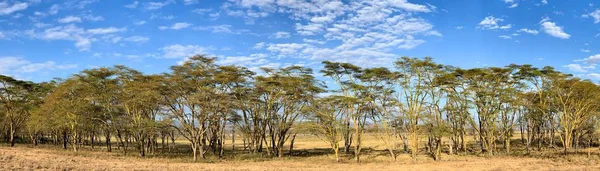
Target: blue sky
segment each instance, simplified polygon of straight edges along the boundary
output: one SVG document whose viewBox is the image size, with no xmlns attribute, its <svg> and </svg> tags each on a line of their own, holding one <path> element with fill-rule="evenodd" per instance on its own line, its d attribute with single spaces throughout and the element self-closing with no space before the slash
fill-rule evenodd
<svg viewBox="0 0 600 171">
<path fill-rule="evenodd" d="M 37 81 L 46 81 L 56 77 L 66 77 L 84 69 L 121 64 L 149 73 L 167 72 L 169 66 L 176 65 L 192 55 L 201 54 L 218 57 L 220 65 L 241 65 L 257 71 L 261 67 L 282 67 L 292 65 L 301 65 L 319 70 L 323 60 L 351 62 L 364 67 L 389 66 L 400 56 L 421 57 L 429 56 L 441 63 L 467 68 L 490 66 L 505 66 L 511 63 L 532 64 L 539 67 L 549 65 L 565 72 L 596 81 L 600 80 L 600 68 L 595 68 L 600 59 L 599 39 L 600 33 L 600 3 L 596 5 L 593 0 L 568 1 L 564 0 L 394 0 L 232 0 L 225 1 L 207 0 L 100 1 L 96 0 L 62 1 L 54 0 L 9 0 L 0 2 L 0 74 L 10 75 L 22 79 Z"/>
</svg>

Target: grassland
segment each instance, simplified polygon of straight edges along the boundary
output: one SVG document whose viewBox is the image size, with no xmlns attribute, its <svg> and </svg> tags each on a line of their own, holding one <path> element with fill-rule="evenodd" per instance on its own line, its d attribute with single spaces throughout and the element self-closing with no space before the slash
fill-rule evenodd
<svg viewBox="0 0 600 171">
<path fill-rule="evenodd" d="M 133 151 L 128 155 L 123 155 L 118 149 L 110 153 L 98 148 L 94 149 L 87 148 L 79 152 L 74 152 L 61 149 L 54 146 L 42 145 L 35 147 L 28 145 L 19 145 L 14 148 L 0 145 L 0 170 L 342 170 L 346 171 L 355 170 L 494 170 L 600 170 L 600 156 L 598 148 L 590 149 L 582 149 L 579 153 L 563 154 L 560 149 L 545 149 L 528 154 L 524 153 L 520 146 L 516 146 L 514 152 L 509 154 L 499 154 L 492 157 L 487 157 L 475 154 L 449 155 L 443 155 L 442 161 L 434 161 L 423 152 L 416 161 L 409 158 L 409 154 L 400 153 L 397 161 L 392 161 L 383 148 L 383 143 L 373 136 L 367 138 L 364 143 L 366 148 L 362 163 L 358 164 L 353 162 L 351 154 L 345 154 L 341 163 L 336 163 L 333 156 L 329 153 L 326 143 L 314 137 L 308 136 L 298 138 L 295 144 L 296 154 L 282 158 L 272 158 L 256 156 L 238 151 L 235 155 L 230 151 L 222 161 L 210 156 L 198 163 L 191 162 L 191 157 L 187 152 L 185 141 L 179 140 L 177 150 L 181 152 L 169 155 L 163 154 L 150 155 L 146 158 L 138 158 Z"/>
</svg>

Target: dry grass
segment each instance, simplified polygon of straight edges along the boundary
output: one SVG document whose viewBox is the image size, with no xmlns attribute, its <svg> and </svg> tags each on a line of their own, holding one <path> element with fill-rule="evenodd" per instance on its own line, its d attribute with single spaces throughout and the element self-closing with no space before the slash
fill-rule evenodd
<svg viewBox="0 0 600 171">
<path fill-rule="evenodd" d="M 589 159 L 586 152 L 564 156 L 559 150 L 547 150 L 530 155 L 521 155 L 516 148 L 516 153 L 509 155 L 500 155 L 492 157 L 480 157 L 473 155 L 443 155 L 442 161 L 434 161 L 422 153 L 416 161 L 410 159 L 409 154 L 400 153 L 397 161 L 391 161 L 386 152 L 379 150 L 384 148 L 382 143 L 373 137 L 367 138 L 364 143 L 367 147 L 374 150 L 365 153 L 362 163 L 358 164 L 354 163 L 350 154 L 345 155 L 342 163 L 336 163 L 333 156 L 326 150 L 327 144 L 314 137 L 300 137 L 295 144 L 296 150 L 309 152 L 303 155 L 287 157 L 281 159 L 273 158 L 260 158 L 247 154 L 239 154 L 235 156 L 229 156 L 221 161 L 211 158 L 198 163 L 191 162 L 191 157 L 184 151 L 180 155 L 172 156 L 158 155 L 142 159 L 132 155 L 124 156 L 116 150 L 112 153 L 86 150 L 77 153 L 47 146 L 35 148 L 26 145 L 22 145 L 12 148 L 0 145 L 0 170 L 442 170 L 446 171 L 453 170 L 600 170 L 598 149 L 591 149 L 595 152 Z M 182 149 L 185 149 L 185 144 L 181 144 Z"/>
</svg>

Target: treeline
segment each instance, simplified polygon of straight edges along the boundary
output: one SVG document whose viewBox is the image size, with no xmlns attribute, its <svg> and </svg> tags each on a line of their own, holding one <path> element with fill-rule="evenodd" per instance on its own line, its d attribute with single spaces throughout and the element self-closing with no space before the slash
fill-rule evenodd
<svg viewBox="0 0 600 171">
<path fill-rule="evenodd" d="M 324 68 L 319 72 L 336 86 L 326 87 L 325 81 L 316 79 L 312 70 L 304 67 L 263 68 L 260 75 L 240 66 L 222 66 L 215 64 L 216 58 L 195 56 L 181 65 L 172 66 L 169 73 L 148 75 L 124 66 L 105 67 L 85 70 L 68 78 L 39 83 L 28 82 L 0 75 L 0 135 L 12 146 L 17 142 L 37 144 L 44 143 L 59 145 L 76 151 L 84 145 L 93 147 L 102 144 L 109 152 L 115 147 L 124 153 L 133 148 L 142 157 L 161 149 L 174 149 L 176 135 L 188 140 L 195 161 L 211 153 L 220 158 L 224 156 L 226 138 L 234 145 L 236 134 L 243 143 L 242 151 L 281 158 L 285 153 L 284 144 L 292 150 L 299 123 L 311 133 L 328 142 L 338 162 L 342 152 L 353 153 L 356 161 L 360 161 L 365 132 L 371 130 L 385 145 L 390 157 L 395 160 L 399 152 L 406 152 L 415 158 L 423 147 L 427 154 L 439 161 L 443 148 L 448 154 L 469 153 L 483 153 L 489 155 L 511 152 L 511 137 L 518 131 L 527 152 L 544 147 L 561 148 L 566 152 L 582 145 L 589 146 L 598 139 L 600 87 L 594 83 L 556 71 L 551 67 L 537 68 L 527 65 L 465 69 L 434 63 L 431 58 L 398 58 L 393 67 L 362 68 L 349 63 L 323 62 Z M 474 144 L 468 144 L 468 138 L 475 139 Z M 467 147 L 476 144 L 476 149 Z"/>
</svg>

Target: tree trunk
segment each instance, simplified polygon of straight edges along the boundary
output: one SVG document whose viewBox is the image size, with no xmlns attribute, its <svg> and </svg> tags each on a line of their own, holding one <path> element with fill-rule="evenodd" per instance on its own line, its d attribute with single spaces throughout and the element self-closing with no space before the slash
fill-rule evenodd
<svg viewBox="0 0 600 171">
<path fill-rule="evenodd" d="M 95 145 L 95 135 L 96 134 L 92 133 L 91 138 L 91 148 L 94 149 Z"/>
<path fill-rule="evenodd" d="M 105 138 L 107 150 L 108 152 L 112 152 L 111 137 L 110 131 L 109 133 L 108 130 L 105 134 Z"/>
<path fill-rule="evenodd" d="M 235 132 L 235 128 L 233 128 L 232 133 L 232 151 L 235 156 L 235 136 L 236 136 Z"/>
<path fill-rule="evenodd" d="M 67 147 L 68 140 L 67 139 L 67 135 L 66 131 L 63 131 L 63 147 L 66 151 Z"/>
<path fill-rule="evenodd" d="M 510 152 L 510 137 L 507 136 L 505 139 L 505 149 L 507 154 L 511 153 Z"/>
<path fill-rule="evenodd" d="M 440 137 L 438 137 L 436 141 L 435 157 L 436 162 L 437 161 L 441 160 L 441 156 L 442 144 L 442 138 Z"/>
<path fill-rule="evenodd" d="M 9 130 L 10 134 L 9 137 L 10 141 L 9 139 L 10 143 L 10 147 L 14 147 L 15 143 L 15 136 L 16 130 L 14 128 L 12 122 L 10 125 L 10 132 Z"/>
<path fill-rule="evenodd" d="M 418 152 L 418 138 L 417 129 L 417 125 L 414 125 L 413 128 L 412 134 L 411 151 L 411 156 L 413 160 L 417 160 L 416 159 Z"/>
<path fill-rule="evenodd" d="M 197 148 L 198 149 L 197 145 L 192 144 L 193 157 L 193 161 L 195 162 L 199 161 L 198 160 L 197 154 L 198 152 Z"/>
<path fill-rule="evenodd" d="M 297 133 L 295 133 L 292 138 L 290 143 L 289 154 L 291 155 L 293 153 L 293 149 L 295 140 Z"/>
</svg>

